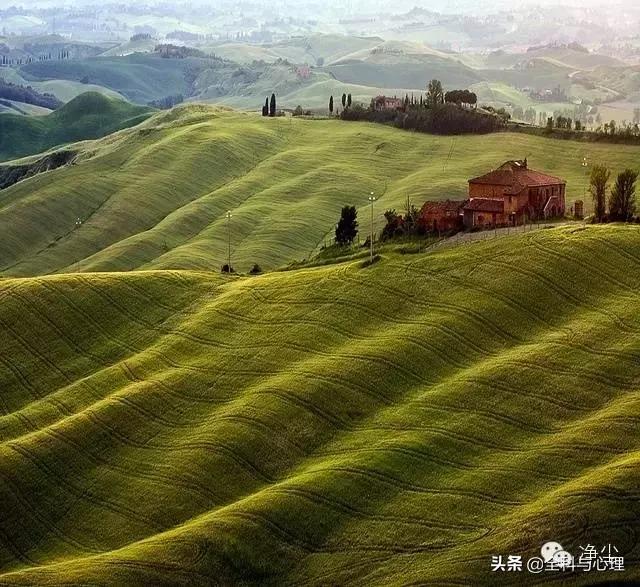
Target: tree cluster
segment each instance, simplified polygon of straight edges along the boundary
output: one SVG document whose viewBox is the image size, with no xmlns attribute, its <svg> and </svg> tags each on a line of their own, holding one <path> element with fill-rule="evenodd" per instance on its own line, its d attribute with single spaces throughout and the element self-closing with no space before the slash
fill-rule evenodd
<svg viewBox="0 0 640 587">
<path fill-rule="evenodd" d="M 343 110 L 341 116 L 342 120 L 362 120 L 379 123 L 392 124 L 399 128 L 414 130 L 421 132 L 448 135 L 474 133 L 480 134 L 494 132 L 503 129 L 510 115 L 506 112 L 489 109 L 472 109 L 461 107 L 465 105 L 476 105 L 478 96 L 467 90 L 453 90 L 445 94 L 440 80 L 431 80 L 428 85 L 426 94 L 420 94 L 419 97 L 406 95 L 400 107 L 392 109 L 381 107 L 380 100 L 372 99 L 368 109 L 356 104 Z"/>
<path fill-rule="evenodd" d="M 170 109 L 184 101 L 184 96 L 181 94 L 172 95 L 166 96 L 162 98 L 148 102 L 148 105 L 155 108 L 166 110 Z"/>
<path fill-rule="evenodd" d="M 130 37 L 130 41 L 133 42 L 145 40 L 150 40 L 154 37 L 149 33 L 138 33 L 136 34 L 135 34 Z M 170 38 L 168 34 L 166 38 Z"/>
<path fill-rule="evenodd" d="M 207 57 L 206 54 L 199 50 L 192 47 L 174 45 L 172 44 L 160 44 L 155 47 L 154 51 L 163 58 L 169 58 L 184 59 L 188 57 L 197 57 L 202 58 Z"/>
<path fill-rule="evenodd" d="M 452 103 L 460 105 L 464 105 L 473 106 L 477 105 L 477 95 L 473 92 L 465 89 L 463 90 L 453 90 L 446 92 L 444 98 L 446 103 Z"/>
<path fill-rule="evenodd" d="M 605 222 L 612 221 L 629 222 L 633 220 L 636 210 L 636 183 L 639 173 L 631 169 L 626 169 L 618 174 L 607 200 L 608 184 L 611 177 L 611 171 L 604 165 L 594 165 L 591 171 L 590 180 L 590 192 L 593 198 L 594 218 L 595 222 Z"/>
<path fill-rule="evenodd" d="M 270 99 L 268 96 L 265 100 L 265 103 L 262 108 L 262 116 L 276 117 L 277 106 L 275 93 L 272 93 Z"/>
<path fill-rule="evenodd" d="M 54 95 L 47 93 L 41 93 L 29 86 L 19 85 L 0 79 L 0 98 L 20 102 L 26 103 L 50 109 L 56 109 L 64 104 Z"/>
<path fill-rule="evenodd" d="M 381 240 L 387 240 L 408 236 L 423 235 L 427 232 L 426 228 L 420 220 L 420 211 L 407 199 L 405 215 L 398 214 L 395 209 L 389 209 L 384 214 L 386 221 L 385 227 L 382 229 Z"/>
</svg>

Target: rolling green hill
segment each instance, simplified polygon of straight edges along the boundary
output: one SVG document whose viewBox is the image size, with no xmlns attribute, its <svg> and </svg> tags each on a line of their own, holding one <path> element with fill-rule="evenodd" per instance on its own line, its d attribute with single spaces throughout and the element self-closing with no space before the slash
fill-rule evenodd
<svg viewBox="0 0 640 587">
<path fill-rule="evenodd" d="M 214 273 L 170 271 L 74 275 L 0 280 L 0 455 L 0 581 L 3 585 L 130 584 L 145 585 L 277 584 L 302 585 L 490 585 L 499 580 L 490 570 L 491 555 L 537 556 L 542 543 L 555 539 L 575 555 L 581 546 L 614 544 L 625 558 L 625 573 L 516 573 L 498 578 L 516 584 L 586 584 L 640 580 L 638 543 L 640 448 L 640 226 L 591 226 L 543 230 L 417 255 L 386 254 L 368 269 L 357 262 L 227 280 Z"/>
<path fill-rule="evenodd" d="M 267 270 L 311 255 L 330 236 L 343 204 L 354 204 L 360 209 L 363 236 L 368 230 L 367 197 L 372 190 L 379 199 L 374 213 L 378 230 L 386 208 L 403 209 L 407 196 L 419 207 L 426 199 L 465 198 L 468 179 L 495 168 L 507 159 L 528 157 L 531 167 L 566 178 L 569 204 L 584 194 L 586 176 L 581 165 L 583 158 L 609 165 L 614 172 L 638 164 L 638 147 L 558 141 L 521 134 L 499 134 L 484 136 L 442 137 L 402 131 L 381 125 L 330 120 L 268 118 L 201 105 L 190 105 L 154 115 L 142 124 L 81 147 L 75 164 L 24 180 L 0 192 L 0 273 L 13 276 L 29 276 L 55 272 L 190 268 L 217 271 L 227 258 L 227 229 L 231 228 L 232 260 L 237 270 L 246 271 L 256 262 Z M 229 209 L 233 215 L 229 228 L 225 217 Z"/>
<path fill-rule="evenodd" d="M 467 87 L 484 79 L 481 73 L 456 60 L 431 53 L 420 53 L 408 54 L 404 52 L 371 52 L 364 58 L 346 57 L 332 64 L 325 69 L 342 82 L 378 87 L 396 88 L 401 87 L 408 88 L 425 89 L 431 79 L 439 79 L 447 88 L 458 87 Z"/>
<path fill-rule="evenodd" d="M 23 66 L 20 71 L 27 80 L 39 82 L 58 80 L 70 81 L 78 83 L 85 78 L 93 84 L 108 88 L 124 96 L 131 101 L 144 104 L 169 95 L 189 95 L 189 83 L 184 75 L 188 70 L 199 66 L 206 61 L 198 58 L 174 59 L 164 59 L 155 54 L 136 53 L 119 57 L 99 57 L 77 60 L 36 62 Z"/>
<path fill-rule="evenodd" d="M 0 161 L 38 153 L 60 144 L 101 137 L 123 128 L 132 126 L 141 122 L 151 115 L 153 109 L 133 105 L 127 102 L 110 98 L 98 93 L 89 92 L 79 96 L 57 110 L 44 116 L 26 116 L 18 114 L 5 114 L 0 117 Z"/>
<path fill-rule="evenodd" d="M 329 64 L 350 54 L 358 51 L 371 49 L 384 41 L 378 37 L 362 37 L 333 34 L 316 34 L 307 36 L 295 37 L 281 42 L 258 45 L 242 43 L 223 43 L 203 47 L 203 49 L 224 58 L 240 63 L 249 63 L 255 60 L 263 60 L 267 62 L 272 62 L 278 59 L 284 59 L 297 64 L 307 63 L 311 65 L 316 65 L 321 63 Z"/>
</svg>

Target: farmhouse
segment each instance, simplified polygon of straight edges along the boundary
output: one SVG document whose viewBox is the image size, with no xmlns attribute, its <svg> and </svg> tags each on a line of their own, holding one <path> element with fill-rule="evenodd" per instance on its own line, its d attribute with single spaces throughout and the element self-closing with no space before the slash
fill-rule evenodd
<svg viewBox="0 0 640 587">
<path fill-rule="evenodd" d="M 462 228 L 462 211 L 466 201 L 445 200 L 447 201 L 427 201 L 421 208 L 418 222 L 426 231 L 448 231 Z"/>
<path fill-rule="evenodd" d="M 401 99 L 396 97 L 389 97 L 382 95 L 380 95 L 373 99 L 375 110 L 389 110 L 398 109 L 402 107 L 403 103 Z"/>
<path fill-rule="evenodd" d="M 521 224 L 530 219 L 562 217 L 565 213 L 565 196 L 566 182 L 562 179 L 530 169 L 526 160 L 508 161 L 496 169 L 482 176 L 469 180 L 469 199 L 463 208 L 464 225 L 468 228 L 489 225 Z"/>
</svg>

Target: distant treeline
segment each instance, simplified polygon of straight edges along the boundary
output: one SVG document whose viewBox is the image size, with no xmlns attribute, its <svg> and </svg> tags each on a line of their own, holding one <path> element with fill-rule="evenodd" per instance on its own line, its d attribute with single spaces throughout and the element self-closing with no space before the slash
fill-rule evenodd
<svg viewBox="0 0 640 587">
<path fill-rule="evenodd" d="M 466 134 L 485 134 L 499 131 L 505 129 L 505 122 L 503 118 L 497 115 L 479 110 L 466 108 L 450 103 L 429 107 L 409 107 L 404 111 L 388 109 L 378 110 L 372 107 L 367 108 L 357 105 L 343 110 L 340 115 L 343 120 L 365 121 L 388 124 L 392 124 L 399 128 L 413 130 L 420 132 L 445 135 Z"/>
<path fill-rule="evenodd" d="M 170 109 L 184 101 L 184 97 L 181 93 L 176 95 L 172 95 L 148 102 L 148 105 L 152 107 L 165 110 L 166 109 Z"/>
<path fill-rule="evenodd" d="M 205 53 L 197 49 L 191 47 L 174 45 L 172 44 L 160 44 L 155 47 L 154 51 L 164 58 L 176 58 L 183 59 L 189 57 L 197 57 L 201 58 L 208 57 Z"/>
<path fill-rule="evenodd" d="M 559 128 L 552 125 L 545 127 L 533 126 L 525 124 L 510 122 L 507 126 L 507 130 L 532 135 L 564 140 L 569 140 L 587 142 L 617 144 L 640 145 L 640 130 L 636 131 L 633 127 L 625 127 L 613 132 L 597 132 L 585 130 L 573 130 L 565 128 Z"/>
<path fill-rule="evenodd" d="M 41 93 L 35 90 L 30 86 L 19 85 L 0 79 L 0 98 L 34 105 L 50 109 L 56 109 L 64 104 L 55 96 L 48 93 Z"/>
</svg>

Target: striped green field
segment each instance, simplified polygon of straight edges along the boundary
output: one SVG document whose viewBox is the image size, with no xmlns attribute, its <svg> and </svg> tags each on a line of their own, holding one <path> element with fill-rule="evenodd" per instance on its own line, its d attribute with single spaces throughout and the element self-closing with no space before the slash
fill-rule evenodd
<svg viewBox="0 0 640 587">
<path fill-rule="evenodd" d="M 248 271 L 255 262 L 269 270 L 311 256 L 331 233 L 343 205 L 352 203 L 360 209 L 361 232 L 369 231 L 367 199 L 372 190 L 379 199 L 375 209 L 376 227 L 380 229 L 386 208 L 402 209 L 408 196 L 419 207 L 426 199 L 465 198 L 468 179 L 494 168 L 509 159 L 528 157 L 531 167 L 566 178 L 569 202 L 583 196 L 586 178 L 582 160 L 607 164 L 615 171 L 638 164 L 638 147 L 557 141 L 520 134 L 497 134 L 486 136 L 440 137 L 402 131 L 381 125 L 325 120 L 268 118 L 201 105 L 190 105 L 154 115 L 142 124 L 91 143 L 79 145 L 80 154 L 75 164 L 30 178 L 0 192 L 0 273 L 9 276 L 30 276 L 54 273 L 159 269 L 218 270 L 226 260 L 229 228 L 233 264 L 238 271 Z M 225 217 L 228 209 L 233 213 L 229 224 Z"/>
<path fill-rule="evenodd" d="M 0 577 L 1 585 L 176 585 L 247 584 L 337 585 L 478 585 L 553 582 L 580 586 L 619 579 L 639 580 L 640 383 L 640 226 L 570 226 L 521 234 L 417 255 L 383 252 L 381 261 L 365 269 L 359 262 L 227 279 L 211 272 L 165 271 L 66 275 L 0 280 Z M 577 554 L 580 546 L 614 544 L 625 558 L 626 572 L 492 574 L 491 555 L 535 556 L 549 539 Z"/>
</svg>

